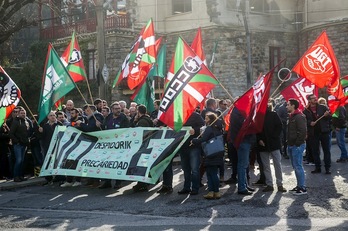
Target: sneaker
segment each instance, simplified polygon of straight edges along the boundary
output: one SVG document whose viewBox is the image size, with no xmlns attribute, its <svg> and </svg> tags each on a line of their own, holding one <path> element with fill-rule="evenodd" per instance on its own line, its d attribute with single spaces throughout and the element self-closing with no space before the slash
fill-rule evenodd
<svg viewBox="0 0 348 231">
<path fill-rule="evenodd" d="M 82 185 L 82 183 L 77 181 L 75 181 L 72 186 L 73 187 L 77 187 Z"/>
<path fill-rule="evenodd" d="M 345 158 L 340 158 L 335 161 L 338 163 L 343 163 L 347 162 L 347 159 Z"/>
<path fill-rule="evenodd" d="M 295 192 L 300 188 L 297 186 L 292 189 L 288 191 L 292 192 Z"/>
<path fill-rule="evenodd" d="M 251 183 L 255 186 L 266 186 L 266 183 L 264 181 L 260 180 L 257 181 L 253 183 Z"/>
<path fill-rule="evenodd" d="M 298 188 L 294 193 L 293 191 L 293 195 L 303 195 L 307 194 L 307 190 L 306 189 Z"/>
<path fill-rule="evenodd" d="M 278 186 L 278 192 L 287 192 L 287 190 L 282 186 Z"/>
<path fill-rule="evenodd" d="M 321 173 L 321 169 L 319 168 L 314 169 L 316 170 L 311 171 L 312 174 Z"/>
<path fill-rule="evenodd" d="M 140 184 L 139 182 L 134 186 L 133 187 L 133 191 L 136 192 L 143 192 L 148 191 L 148 184 L 141 182 Z"/>
<path fill-rule="evenodd" d="M 266 185 L 268 186 L 261 191 L 265 192 L 269 192 L 274 191 L 274 188 L 272 186 Z"/>
<path fill-rule="evenodd" d="M 236 184 L 237 183 L 237 179 L 235 178 L 231 178 L 233 177 L 229 178 L 228 180 L 224 181 L 225 184 Z"/>
<path fill-rule="evenodd" d="M 168 186 L 162 185 L 162 186 L 157 192 L 157 193 L 164 194 L 172 193 L 173 192 L 173 188 Z"/>
<path fill-rule="evenodd" d="M 66 182 L 61 185 L 59 186 L 62 187 L 64 188 L 65 187 L 72 187 L 73 185 L 73 183 Z"/>
<path fill-rule="evenodd" d="M 305 164 L 305 165 L 310 166 L 312 166 L 316 165 L 312 162 L 308 162 L 306 163 Z"/>
</svg>

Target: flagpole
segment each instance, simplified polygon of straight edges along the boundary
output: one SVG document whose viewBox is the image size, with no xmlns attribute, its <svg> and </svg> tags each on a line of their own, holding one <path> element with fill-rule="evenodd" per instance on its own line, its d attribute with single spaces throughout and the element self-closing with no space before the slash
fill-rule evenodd
<svg viewBox="0 0 348 231">
<path fill-rule="evenodd" d="M 234 103 L 233 103 L 230 108 L 225 109 L 211 124 L 213 124 L 224 115 L 225 112 L 231 109 L 232 105 L 234 105 Z M 203 133 L 200 133 L 198 137 L 195 138 L 200 138 L 201 137 Z M 193 145 L 192 141 L 189 146 L 192 146 Z"/>
<path fill-rule="evenodd" d="M 30 109 L 23 97 L 21 96 L 20 98 L 23 102 L 25 106 L 29 112 L 32 117 L 38 125 L 39 126 L 40 126 L 37 120 Z"/>
<path fill-rule="evenodd" d="M 88 103 L 86 99 L 83 95 L 78 86 L 75 84 L 76 88 L 82 97 L 86 105 L 87 104 L 88 106 Z M 94 112 L 92 115 L 93 117 L 96 121 L 97 122 L 98 121 L 94 114 Z M 101 129 L 103 128 L 99 127 L 100 130 L 103 130 Z M 93 100 L 92 103 L 93 105 Z"/>
</svg>

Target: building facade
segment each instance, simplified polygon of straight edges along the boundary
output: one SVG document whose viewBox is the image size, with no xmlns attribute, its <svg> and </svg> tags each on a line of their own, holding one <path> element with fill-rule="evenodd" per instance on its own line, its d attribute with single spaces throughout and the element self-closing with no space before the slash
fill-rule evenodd
<svg viewBox="0 0 348 231">
<path fill-rule="evenodd" d="M 324 0 L 186 0 L 128 0 L 122 2 L 123 12 L 121 16 L 115 16 L 116 19 L 125 18 L 124 26 L 114 25 L 105 28 L 105 55 L 110 74 L 109 87 L 131 46 L 138 35 L 140 30 L 151 17 L 154 21 L 156 35 L 163 36 L 167 47 L 167 67 L 170 63 L 179 35 L 189 43 L 193 40 L 198 27 L 202 28 L 203 45 L 208 63 L 212 62 L 212 54 L 215 53 L 214 60 L 210 68 L 222 84 L 214 89 L 214 97 L 224 98 L 230 95 L 234 97 L 243 94 L 261 73 L 265 73 L 282 60 L 286 58 L 281 67 L 292 68 L 296 62 L 322 31 L 326 30 L 339 62 L 342 76 L 348 74 L 348 70 L 345 66 L 348 45 L 346 33 L 348 29 L 347 24 L 348 1 L 339 0 L 335 1 Z M 79 41 L 86 44 L 89 52 L 88 57 L 84 57 L 90 80 L 95 78 L 99 66 L 96 36 L 95 32 L 86 30 L 79 33 Z M 109 100 L 124 99 L 128 100 L 131 93 L 125 86 L 113 88 Z M 56 39 L 57 46 L 65 46 L 70 37 Z M 282 82 L 275 76 L 273 83 L 274 89 Z M 118 9 L 118 1 L 110 1 L 114 9 Z M 76 27 L 76 19 L 71 18 L 69 22 Z M 81 1 L 87 8 L 90 1 Z M 50 31 L 50 26 L 40 29 Z M 111 17 L 105 17 L 106 22 Z M 85 25 L 93 25 L 95 22 Z"/>
</svg>

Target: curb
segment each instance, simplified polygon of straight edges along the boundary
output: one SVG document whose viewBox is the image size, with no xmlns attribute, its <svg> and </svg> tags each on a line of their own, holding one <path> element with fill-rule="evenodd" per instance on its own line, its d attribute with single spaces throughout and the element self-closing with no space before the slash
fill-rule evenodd
<svg viewBox="0 0 348 231">
<path fill-rule="evenodd" d="M 16 188 L 20 188 L 35 185 L 39 185 L 44 183 L 45 182 L 46 182 L 45 178 L 37 177 L 36 178 L 32 177 L 33 178 L 30 178 L 26 181 L 19 182 L 15 182 L 11 180 L 12 181 L 0 181 L 0 191 L 13 189 Z"/>
</svg>

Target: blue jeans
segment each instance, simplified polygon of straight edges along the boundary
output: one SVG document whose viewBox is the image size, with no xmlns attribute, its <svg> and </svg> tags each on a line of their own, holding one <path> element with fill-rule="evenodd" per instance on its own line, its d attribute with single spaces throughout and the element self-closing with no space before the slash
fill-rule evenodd
<svg viewBox="0 0 348 231">
<path fill-rule="evenodd" d="M 295 172 L 295 174 L 297 181 L 297 186 L 304 189 L 306 188 L 305 183 L 305 175 L 304 170 L 302 165 L 303 159 L 303 153 L 306 145 L 304 144 L 303 144 L 298 147 L 296 146 L 288 146 L 288 152 L 289 158 L 291 162 L 293 168 Z"/>
<path fill-rule="evenodd" d="M 345 142 L 345 135 L 347 128 L 339 128 L 337 131 L 337 129 L 335 130 L 336 134 L 336 136 L 337 144 L 341 151 L 341 159 L 347 159 L 348 157 L 348 155 Z"/>
<path fill-rule="evenodd" d="M 249 155 L 250 151 L 251 143 L 246 141 L 243 141 L 240 145 L 237 151 L 238 153 L 238 162 L 237 166 L 238 180 L 238 192 L 242 192 L 247 190 L 247 176 L 246 172 L 248 167 L 249 167 Z"/>
<path fill-rule="evenodd" d="M 219 185 L 220 185 L 218 173 L 218 166 L 208 166 L 207 165 L 206 170 L 208 189 L 209 192 L 219 192 Z"/>
<path fill-rule="evenodd" d="M 26 150 L 26 146 L 24 145 L 19 144 L 15 144 L 13 145 L 15 157 L 14 173 L 14 177 L 21 177 L 23 176 L 23 172 L 24 158 Z"/>
<path fill-rule="evenodd" d="M 200 183 L 200 172 L 199 170 L 201 158 L 201 148 L 199 147 L 191 147 L 187 148 L 182 148 L 180 151 L 181 163 L 182 169 L 184 172 L 184 185 L 183 189 L 186 190 L 191 190 L 191 185 L 192 187 L 192 191 L 196 191 L 197 192 L 199 191 Z"/>
</svg>

